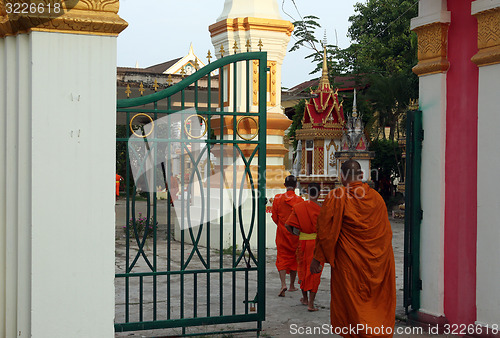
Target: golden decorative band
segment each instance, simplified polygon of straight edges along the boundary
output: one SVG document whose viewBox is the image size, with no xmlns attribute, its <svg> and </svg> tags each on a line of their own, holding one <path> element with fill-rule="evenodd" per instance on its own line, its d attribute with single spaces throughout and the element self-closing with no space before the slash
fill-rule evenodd
<svg viewBox="0 0 500 338">
<path fill-rule="evenodd" d="M 254 118 L 249 116 L 245 116 L 238 119 L 236 126 L 236 132 L 238 136 L 244 140 L 249 141 L 253 140 L 258 135 L 259 131 L 259 126 L 257 120 Z M 243 136 L 240 132 L 240 126 L 239 128 L 240 123 L 245 119 L 249 119 L 252 120 L 255 124 L 256 125 L 256 129 L 255 133 L 250 136 L 252 137 L 247 137 Z"/>
<path fill-rule="evenodd" d="M 413 68 L 413 72 L 419 76 L 437 73 L 442 73 L 447 71 L 449 67 L 449 62 L 447 59 L 447 39 L 449 24 L 438 22 L 418 27 L 414 29 L 418 37 L 418 55 L 419 63 Z"/>
<path fill-rule="evenodd" d="M 202 116 L 197 114 L 192 114 L 194 115 L 191 115 L 187 118 L 186 119 L 184 123 L 184 127 L 186 135 L 191 138 L 194 139 L 199 139 L 203 137 L 207 132 L 208 126 L 206 118 Z M 191 130 L 188 131 L 188 126 L 187 128 L 188 121 L 189 121 L 194 117 L 199 117 L 203 122 L 205 126 L 203 133 L 198 136 L 195 136 L 191 134 Z"/>
<path fill-rule="evenodd" d="M 477 19 L 478 25 L 478 53 L 472 57 L 472 61 L 479 66 L 483 66 L 500 63 L 500 8 L 497 8 L 480 12 L 474 15 Z"/>
<path fill-rule="evenodd" d="M 308 233 L 300 232 L 299 239 L 300 240 L 315 240 L 317 236 L 317 233 Z"/>
<path fill-rule="evenodd" d="M 154 123 L 153 119 L 149 115 L 142 113 L 138 113 L 130 120 L 129 127 L 132 133 L 137 137 L 142 138 L 146 138 L 149 136 L 150 136 L 154 129 Z M 148 118 L 151 122 L 151 130 L 145 135 L 140 135 L 136 133 L 132 126 L 133 126 L 133 122 L 135 118 L 139 117 L 140 116 L 144 116 Z"/>
<path fill-rule="evenodd" d="M 127 22 L 122 19 L 118 16 L 119 0 L 31 0 L 27 9 L 24 5 L 28 3 L 16 0 L 0 0 L 0 37 L 2 37 L 35 31 L 46 31 L 79 34 L 116 36 L 128 26 Z"/>
</svg>

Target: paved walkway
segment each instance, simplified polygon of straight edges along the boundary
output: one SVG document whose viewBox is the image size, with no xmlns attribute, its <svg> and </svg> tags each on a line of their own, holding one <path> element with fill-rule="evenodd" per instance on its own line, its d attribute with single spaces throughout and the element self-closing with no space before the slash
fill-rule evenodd
<svg viewBox="0 0 500 338">
<path fill-rule="evenodd" d="M 266 273 L 267 277 L 266 320 L 263 324 L 262 337 L 290 337 L 306 335 L 317 336 L 318 332 L 324 332 L 324 328 L 329 325 L 329 303 L 330 299 L 329 286 L 330 266 L 326 265 L 322 277 L 322 282 L 318 291 L 316 302 L 319 312 L 308 312 L 306 307 L 300 304 L 301 292 L 287 292 L 285 297 L 277 297 L 280 287 L 278 272 L 275 267 L 276 249 L 268 249 L 266 253 Z M 392 221 L 393 233 L 393 243 L 396 265 L 397 307 L 396 314 L 398 318 L 404 318 L 404 309 L 402 305 L 403 289 L 403 246 L 404 224 L 400 221 Z M 124 233 L 122 228 L 123 224 L 125 209 L 124 201 L 119 201 L 116 208 L 117 216 L 116 258 L 116 272 L 123 272 L 125 255 L 125 244 Z M 181 334 L 180 329 L 169 329 L 167 330 L 145 331 L 117 333 L 115 337 L 161 337 Z M 232 324 L 190 329 L 186 332 L 208 332 L 216 330 L 231 330 L 243 328 L 256 328 L 254 323 L 248 324 Z M 121 281 L 116 281 L 116 317 L 118 321 L 125 317 L 123 308 L 125 287 Z M 394 336 L 405 337 L 430 337 L 432 336 L 414 330 L 418 329 L 406 326 L 404 322 L 397 321 L 396 329 L 404 333 Z M 178 265 L 177 261 L 181 251 L 180 243 L 172 242 L 172 255 L 171 264 Z M 166 259 L 166 247 L 158 246 L 157 251 L 158 260 Z M 242 333 L 225 336 L 244 337 L 254 337 L 256 333 Z M 225 293 L 222 299 L 231 299 L 231 287 L 224 287 Z M 139 259 L 137 269 L 141 271 L 147 271 L 147 265 Z M 218 254 L 214 252 L 211 262 L 215 265 L 219 264 Z M 145 247 L 148 255 L 152 254 L 152 247 Z M 206 286 L 206 282 L 200 281 L 200 291 Z M 207 295 L 200 295 L 198 302 L 203 303 L 203 298 Z M 144 302 L 151 302 L 146 295 Z M 218 299 L 218 295 L 214 294 L 212 299 Z M 173 293 L 173 298 L 181 296 Z M 131 302 L 136 302 L 139 300 L 134 298 Z M 130 285 L 131 289 L 138 285 Z M 199 312 L 203 311 L 201 304 Z M 250 275 L 249 280 L 255 279 Z M 435 334 L 432 337 L 441 337 Z M 227 284 L 231 282 L 228 277 Z M 130 315 L 136 316 L 137 312 Z M 186 302 L 190 302 L 187 297 Z"/>
</svg>

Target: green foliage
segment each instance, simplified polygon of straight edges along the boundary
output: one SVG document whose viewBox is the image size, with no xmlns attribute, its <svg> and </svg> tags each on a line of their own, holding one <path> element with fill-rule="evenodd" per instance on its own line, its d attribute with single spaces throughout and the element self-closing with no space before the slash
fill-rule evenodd
<svg viewBox="0 0 500 338">
<path fill-rule="evenodd" d="M 298 141 L 296 139 L 296 130 L 301 129 L 302 127 L 302 120 L 305 109 L 306 102 L 303 98 L 302 100 L 300 100 L 298 104 L 294 106 L 294 109 L 295 113 L 293 116 L 292 123 L 287 134 L 287 136 L 291 139 L 293 139 L 293 146 L 294 150 L 296 150 Z"/>
<path fill-rule="evenodd" d="M 371 166 L 374 171 L 372 174 L 372 180 L 377 181 L 383 179 L 388 179 L 391 183 L 396 176 L 401 177 L 399 165 L 401 162 L 401 149 L 396 141 L 379 139 L 371 142 L 369 150 L 375 152 L 375 158 L 371 161 Z"/>
</svg>

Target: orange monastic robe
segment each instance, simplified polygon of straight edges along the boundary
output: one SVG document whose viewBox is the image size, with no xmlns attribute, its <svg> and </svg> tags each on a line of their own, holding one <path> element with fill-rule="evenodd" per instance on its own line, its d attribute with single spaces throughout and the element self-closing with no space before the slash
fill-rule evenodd
<svg viewBox="0 0 500 338">
<path fill-rule="evenodd" d="M 310 267 L 313 257 L 315 245 L 315 239 L 301 239 L 299 236 L 299 263 L 298 272 L 301 289 L 305 291 L 317 292 L 320 283 L 321 273 L 315 274 L 311 274 Z M 301 234 L 316 234 L 316 224 L 321 208 L 317 203 L 310 201 L 299 203 L 294 206 L 291 214 L 286 223 L 287 224 L 300 230 Z M 303 238 L 308 235 L 302 235 Z"/>
<path fill-rule="evenodd" d="M 294 191 L 288 191 L 285 193 L 276 195 L 273 202 L 272 209 L 272 219 L 277 225 L 276 239 L 277 253 L 276 268 L 277 266 L 278 271 L 287 270 L 287 272 L 297 270 L 297 260 L 296 253 L 298 245 L 298 236 L 289 233 L 285 227 L 285 223 L 292 211 L 292 207 L 296 204 L 304 201 L 301 197 L 297 196 Z"/>
<path fill-rule="evenodd" d="M 365 183 L 355 182 L 346 187 L 341 187 L 331 192 L 323 204 L 317 223 L 317 237 L 314 258 L 321 262 L 331 263 L 331 323 L 333 327 L 344 330 L 343 337 L 391 337 L 395 322 L 396 291 L 395 284 L 395 266 L 392 245 L 392 231 L 385 204 L 381 196 Z M 354 333 L 345 329 L 362 324 L 367 329 Z M 383 334 L 375 334 L 381 331 L 383 325 Z"/>
</svg>

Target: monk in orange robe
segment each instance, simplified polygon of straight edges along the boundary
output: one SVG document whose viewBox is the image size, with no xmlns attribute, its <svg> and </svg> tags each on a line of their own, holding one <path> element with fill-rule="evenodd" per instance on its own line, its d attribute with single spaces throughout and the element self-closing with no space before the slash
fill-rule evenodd
<svg viewBox="0 0 500 338">
<path fill-rule="evenodd" d="M 314 274 L 321 271 L 320 263 L 328 262 L 331 266 L 331 298 L 330 313 L 333 332 L 340 334 L 344 337 L 392 337 L 395 323 L 396 292 L 395 285 L 395 266 L 392 245 L 392 232 L 384 200 L 377 192 L 361 181 L 363 175 L 359 163 L 353 160 L 348 160 L 341 167 L 341 178 L 343 187 L 332 190 L 324 202 L 318 220 L 316 246 L 310 269 Z"/>
<path fill-rule="evenodd" d="M 277 225 L 276 237 L 277 255 L 276 266 L 279 272 L 281 284 L 280 297 L 284 297 L 287 290 L 286 283 L 286 274 L 290 273 L 290 286 L 289 291 L 297 291 L 294 285 L 297 271 L 297 258 L 296 253 L 298 246 L 298 237 L 291 234 L 285 227 L 285 223 L 292 211 L 292 207 L 296 204 L 305 201 L 294 193 L 297 183 L 295 176 L 290 175 L 285 178 L 285 186 L 287 190 L 284 194 L 279 194 L 274 197 L 272 208 L 272 219 Z"/>
<path fill-rule="evenodd" d="M 316 183 L 310 183 L 308 187 L 309 200 L 297 204 L 293 207 L 292 212 L 285 225 L 287 229 L 293 234 L 299 236 L 299 281 L 303 296 L 300 303 L 308 306 L 308 311 L 317 311 L 318 309 L 314 306 L 314 302 L 318 289 L 320 283 L 321 273 L 313 274 L 310 271 L 310 265 L 312 261 L 315 247 L 316 231 L 316 227 L 317 219 L 320 213 L 321 205 L 318 201 L 320 190 L 320 185 Z"/>
<path fill-rule="evenodd" d="M 116 174 L 116 199 L 118 199 L 119 195 L 120 182 L 124 180 L 123 179 L 120 175 Z"/>
</svg>

